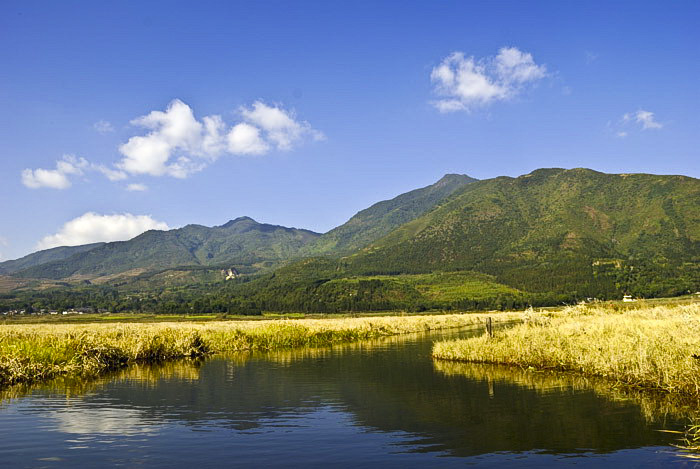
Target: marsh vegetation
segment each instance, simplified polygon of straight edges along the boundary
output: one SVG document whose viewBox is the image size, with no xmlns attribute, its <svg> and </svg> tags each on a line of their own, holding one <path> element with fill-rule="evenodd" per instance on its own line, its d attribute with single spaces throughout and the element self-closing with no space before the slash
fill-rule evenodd
<svg viewBox="0 0 700 469">
<path fill-rule="evenodd" d="M 185 322 L 174 323 L 118 324 L 113 323 L 85 324 L 26 324 L 4 325 L 0 328 L 0 385 L 39 381 L 63 375 L 94 376 L 106 371 L 117 369 L 136 363 L 155 362 L 184 357 L 197 357 L 215 353 L 307 347 L 316 347 L 399 334 L 461 327 L 483 322 L 485 315 L 453 315 L 373 317 L 355 318 L 251 321 L 225 321 L 201 323 Z M 510 321 L 521 317 L 523 313 L 505 313 L 498 316 L 500 321 Z"/>
<path fill-rule="evenodd" d="M 526 313 L 523 323 L 511 328 L 498 331 L 491 337 L 485 336 L 440 342 L 434 346 L 433 356 L 439 359 L 512 365 L 540 370 L 572 371 L 605 378 L 624 385 L 696 397 L 700 397 L 700 302 L 685 305 L 641 307 L 617 311 L 601 305 L 581 305 L 567 308 L 558 313 Z"/>
</svg>

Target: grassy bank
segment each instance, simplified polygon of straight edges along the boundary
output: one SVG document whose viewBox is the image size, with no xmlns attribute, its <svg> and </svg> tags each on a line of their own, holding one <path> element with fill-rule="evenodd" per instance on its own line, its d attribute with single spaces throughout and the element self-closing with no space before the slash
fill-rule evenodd
<svg viewBox="0 0 700 469">
<path fill-rule="evenodd" d="M 155 362 L 184 357 L 196 357 L 214 353 L 256 350 L 269 350 L 310 346 L 316 347 L 399 334 L 459 327 L 482 323 L 486 315 L 464 315 L 397 316 L 391 317 L 250 321 L 228 321 L 200 323 L 104 324 L 21 324 L 0 326 L 0 385 L 34 382 L 67 375 L 89 376 L 124 367 L 134 363 Z M 504 313 L 494 317 L 497 321 L 508 321 L 521 318 L 523 313 Z"/>
<path fill-rule="evenodd" d="M 492 339 L 486 336 L 437 343 L 433 350 L 434 357 L 447 360 L 514 365 L 539 369 L 580 372 L 587 375 L 598 376 L 626 385 L 678 394 L 694 398 L 700 397 L 700 303 L 674 306 L 643 306 L 623 311 L 615 311 L 603 306 L 578 306 L 569 308 L 557 314 L 529 313 L 525 322 L 512 328 L 497 331 Z"/>
</svg>

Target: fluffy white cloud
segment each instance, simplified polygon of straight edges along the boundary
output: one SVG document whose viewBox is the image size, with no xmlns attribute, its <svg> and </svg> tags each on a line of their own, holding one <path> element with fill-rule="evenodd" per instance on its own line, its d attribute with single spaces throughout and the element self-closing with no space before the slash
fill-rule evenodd
<svg viewBox="0 0 700 469">
<path fill-rule="evenodd" d="M 71 187 L 72 183 L 69 176 L 81 176 L 90 171 L 96 171 L 101 173 L 112 181 L 124 180 L 128 176 L 125 172 L 89 162 L 84 158 L 71 155 L 64 155 L 62 159 L 57 161 L 55 169 L 24 169 L 21 176 L 22 181 L 25 186 L 33 189 L 40 188 L 44 188 L 65 189 Z"/>
<path fill-rule="evenodd" d="M 112 166 L 90 163 L 85 159 L 67 155 L 57 162 L 56 169 L 25 169 L 22 173 L 22 181 L 27 187 L 34 188 L 46 187 L 64 189 L 71 186 L 70 175 L 82 175 L 88 171 L 100 172 L 111 181 L 125 180 L 131 175 L 169 176 L 183 178 L 203 169 L 224 154 L 239 155 L 263 155 L 274 149 L 289 150 L 306 139 L 321 140 L 325 138 L 322 133 L 312 128 L 308 122 L 297 120 L 293 111 L 286 110 L 278 105 L 268 105 L 261 101 L 255 101 L 250 108 L 242 107 L 238 110 L 242 121 L 229 127 L 219 115 L 206 116 L 198 120 L 190 107 L 179 99 L 174 99 L 164 111 L 154 111 L 131 121 L 132 125 L 147 129 L 146 135 L 135 135 L 118 147 L 122 158 Z M 107 121 L 100 121 L 94 125 L 96 130 L 104 133 L 114 129 Z M 137 184 L 128 187 L 141 187 Z"/>
<path fill-rule="evenodd" d="M 205 167 L 223 154 L 244 155 L 262 155 L 274 148 L 288 150 L 308 136 L 316 140 L 323 138 L 321 133 L 311 128 L 310 123 L 296 120 L 294 114 L 278 106 L 270 106 L 257 100 L 251 108 L 241 108 L 240 113 L 244 121 L 229 128 L 219 115 L 206 116 L 200 121 L 196 119 L 192 110 L 187 104 L 177 99 L 170 103 L 165 111 L 154 111 L 145 116 L 133 120 L 132 124 L 151 130 L 147 135 L 132 137 L 118 149 L 124 158 L 115 165 L 120 170 L 130 174 L 166 175 L 183 178 Z"/>
<path fill-rule="evenodd" d="M 85 170 L 89 168 L 90 164 L 83 158 L 79 158 L 73 155 L 64 155 L 62 159 L 56 162 L 56 169 L 26 169 L 22 171 L 21 178 L 22 182 L 26 187 L 34 189 L 44 187 L 58 189 L 65 189 L 71 186 L 71 182 L 69 176 L 78 176 L 83 174 Z"/>
<path fill-rule="evenodd" d="M 256 101 L 251 108 L 241 108 L 241 114 L 247 122 L 264 130 L 268 140 L 272 142 L 278 149 L 285 150 L 290 150 L 295 143 L 308 136 L 315 140 L 321 140 L 325 138 L 322 133 L 313 129 L 309 123 L 304 121 L 297 121 L 293 113 L 286 111 L 279 107 L 275 107 L 269 106 L 262 102 Z"/>
<path fill-rule="evenodd" d="M 130 239 L 150 229 L 165 230 L 169 229 L 166 223 L 158 221 L 147 215 L 135 215 L 127 213 L 112 215 L 102 215 L 91 212 L 87 213 L 65 223 L 56 234 L 49 235 L 41 239 L 37 245 L 36 249 L 47 249 L 60 246 L 73 246 L 105 241 L 120 241 Z"/>
<path fill-rule="evenodd" d="M 216 139 L 216 136 L 210 135 L 211 127 L 206 127 L 195 118 L 191 108 L 180 100 L 173 100 L 165 111 L 154 111 L 147 115 L 133 120 L 132 124 L 152 130 L 145 136 L 134 136 L 118 148 L 124 157 L 117 166 L 121 169 L 132 174 L 148 174 L 156 176 L 167 175 L 178 177 L 185 177 L 188 171 L 194 171 L 195 167 L 190 167 L 191 160 L 184 155 L 172 162 L 171 158 L 175 152 L 197 156 L 215 156 L 215 154 L 208 155 L 205 150 L 204 139 Z"/>
<path fill-rule="evenodd" d="M 148 188 L 146 185 L 139 183 L 134 183 L 127 185 L 126 190 L 129 191 L 133 191 L 140 192 L 148 190 Z"/>
<path fill-rule="evenodd" d="M 98 133 L 102 134 L 106 134 L 114 131 L 114 129 L 111 123 L 107 121 L 103 120 L 93 123 L 93 127 Z"/>
<path fill-rule="evenodd" d="M 507 100 L 519 94 L 525 85 L 533 83 L 546 76 L 546 66 L 536 64 L 531 54 L 523 52 L 514 47 L 500 49 L 496 56 L 477 60 L 473 57 L 467 57 L 461 52 L 455 52 L 444 59 L 431 73 L 431 80 L 434 85 L 434 92 L 442 98 L 432 103 L 440 112 L 468 111 L 499 101 Z"/>
<path fill-rule="evenodd" d="M 250 155 L 260 155 L 269 151 L 270 147 L 262 138 L 260 129 L 252 125 L 245 123 L 241 123 L 234 126 L 227 135 L 228 151 L 233 154 Z"/>
<path fill-rule="evenodd" d="M 654 129 L 660 129 L 664 125 L 654 120 L 654 113 L 649 111 L 643 110 L 639 110 L 633 113 L 628 113 L 624 115 L 622 119 L 625 123 L 629 122 L 633 122 L 641 125 L 643 130 Z"/>
</svg>

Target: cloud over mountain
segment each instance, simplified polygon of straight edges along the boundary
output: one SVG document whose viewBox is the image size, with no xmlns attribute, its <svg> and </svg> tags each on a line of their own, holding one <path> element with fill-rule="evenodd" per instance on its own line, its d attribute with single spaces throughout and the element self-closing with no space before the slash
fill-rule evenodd
<svg viewBox="0 0 700 469">
<path fill-rule="evenodd" d="M 47 249 L 60 246 L 74 246 L 98 242 L 121 241 L 130 239 L 150 229 L 165 230 L 170 229 L 165 222 L 156 220 L 148 215 L 134 215 L 129 213 L 110 215 L 102 215 L 92 212 L 88 212 L 67 222 L 55 234 L 46 236 L 38 242 L 36 249 Z"/>
</svg>

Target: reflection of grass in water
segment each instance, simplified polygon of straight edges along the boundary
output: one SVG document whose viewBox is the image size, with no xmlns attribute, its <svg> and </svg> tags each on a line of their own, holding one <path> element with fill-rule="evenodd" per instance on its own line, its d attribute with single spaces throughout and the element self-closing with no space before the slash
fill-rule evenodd
<svg viewBox="0 0 700 469">
<path fill-rule="evenodd" d="M 202 356 L 213 353 L 259 350 L 272 350 L 300 347 L 319 347 L 398 334 L 453 328 L 480 323 L 484 320 L 484 315 L 473 314 L 463 315 L 425 315 L 424 316 L 252 321 L 205 323 L 111 324 L 60 324 L 6 325 L 0 328 L 0 386 L 17 383 L 42 381 L 64 375 L 93 376 L 137 363 L 152 363 L 174 358 Z M 494 316 L 497 320 L 510 321 L 522 317 L 522 313 L 503 313 Z"/>
<path fill-rule="evenodd" d="M 170 379 L 189 381 L 195 381 L 199 379 L 199 374 L 202 360 L 187 358 L 152 364 L 139 363 L 132 366 L 100 375 L 91 379 L 84 379 L 78 376 L 61 376 L 42 383 L 22 383 L 0 388 L 0 404 L 23 397 L 37 390 L 44 392 L 59 394 L 64 394 L 67 399 L 95 392 L 109 383 L 131 381 L 137 381 L 150 388 L 155 388 L 161 381 Z"/>
<path fill-rule="evenodd" d="M 568 390 L 576 392 L 589 391 L 613 401 L 629 402 L 638 405 L 644 418 L 650 423 L 662 423 L 669 417 L 678 421 L 700 422 L 700 418 L 696 417 L 700 402 L 675 394 L 654 392 L 647 389 L 634 388 L 626 386 L 611 386 L 610 381 L 596 377 L 567 372 L 544 371 L 501 365 L 434 360 L 435 370 L 449 376 L 461 376 L 470 379 L 489 383 L 489 390 L 496 381 L 527 388 L 543 394 Z M 700 424 L 689 424 L 684 432 L 667 431 L 679 434 L 679 443 L 675 446 L 686 451 L 684 457 L 700 460 L 700 455 L 694 453 L 700 452 Z"/>
<path fill-rule="evenodd" d="M 484 336 L 437 343 L 432 351 L 436 358 L 463 361 L 505 364 L 564 371 L 574 371 L 603 377 L 627 385 L 696 397 L 700 397 L 700 327 L 700 303 L 684 306 L 643 308 L 615 314 L 605 308 L 580 306 L 570 308 L 555 316 L 534 314 L 524 323 L 496 333 L 492 339 Z"/>
<path fill-rule="evenodd" d="M 103 373 L 99 376 L 92 376 L 88 379 L 73 375 L 62 375 L 42 383 L 21 383 L 0 388 L 0 404 L 25 396 L 34 390 L 41 390 L 45 392 L 65 394 L 68 398 L 94 392 L 111 382 L 137 381 L 147 386 L 155 388 L 161 381 L 172 379 L 190 381 L 195 381 L 199 379 L 202 360 L 197 358 L 184 358 L 151 363 L 135 363 L 131 366 Z M 288 365 L 301 360 L 326 358 L 332 355 L 362 351 L 368 352 L 402 344 L 419 339 L 431 331 L 422 331 L 381 337 L 354 342 L 337 343 L 330 347 L 308 347 L 262 351 L 230 352 L 219 353 L 218 356 L 225 358 L 228 364 L 235 366 L 244 364 L 252 358 L 257 358 L 283 365 Z M 453 334 L 448 330 L 445 334 Z"/>
<path fill-rule="evenodd" d="M 556 315 L 528 314 L 524 323 L 496 333 L 494 337 L 480 337 L 440 342 L 434 345 L 433 356 L 440 359 L 493 364 L 515 365 L 542 370 L 571 371 L 583 375 L 603 378 L 609 382 L 596 388 L 617 392 L 609 383 L 616 383 L 626 387 L 667 393 L 670 399 L 689 399 L 697 402 L 700 397 L 700 302 L 686 305 L 644 307 L 617 312 L 601 306 L 578 306 L 567 309 Z M 697 424 L 689 427 L 686 445 L 687 449 L 700 450 L 700 430 Z M 642 399 L 642 407 L 646 406 L 645 415 L 654 415 L 656 405 Z"/>
<path fill-rule="evenodd" d="M 573 373 L 546 371 L 539 371 L 510 366 L 435 360 L 433 363 L 436 370 L 448 376 L 463 376 L 469 379 L 491 383 L 501 382 L 526 388 L 540 393 L 559 392 L 563 390 L 569 390 L 574 392 L 591 391 L 610 400 L 616 401 L 631 402 L 639 406 L 645 419 L 650 422 L 659 422 L 668 417 L 678 420 L 686 419 L 697 407 L 697 402 L 674 395 L 627 387 L 613 386 L 605 379 Z"/>
<path fill-rule="evenodd" d="M 700 423 L 695 423 L 687 427 L 682 442 L 682 443 L 677 446 L 687 452 L 685 455 L 688 459 L 700 460 L 700 436 Z M 700 418 L 696 416 L 693 420 L 696 422 L 700 422 Z"/>
</svg>

